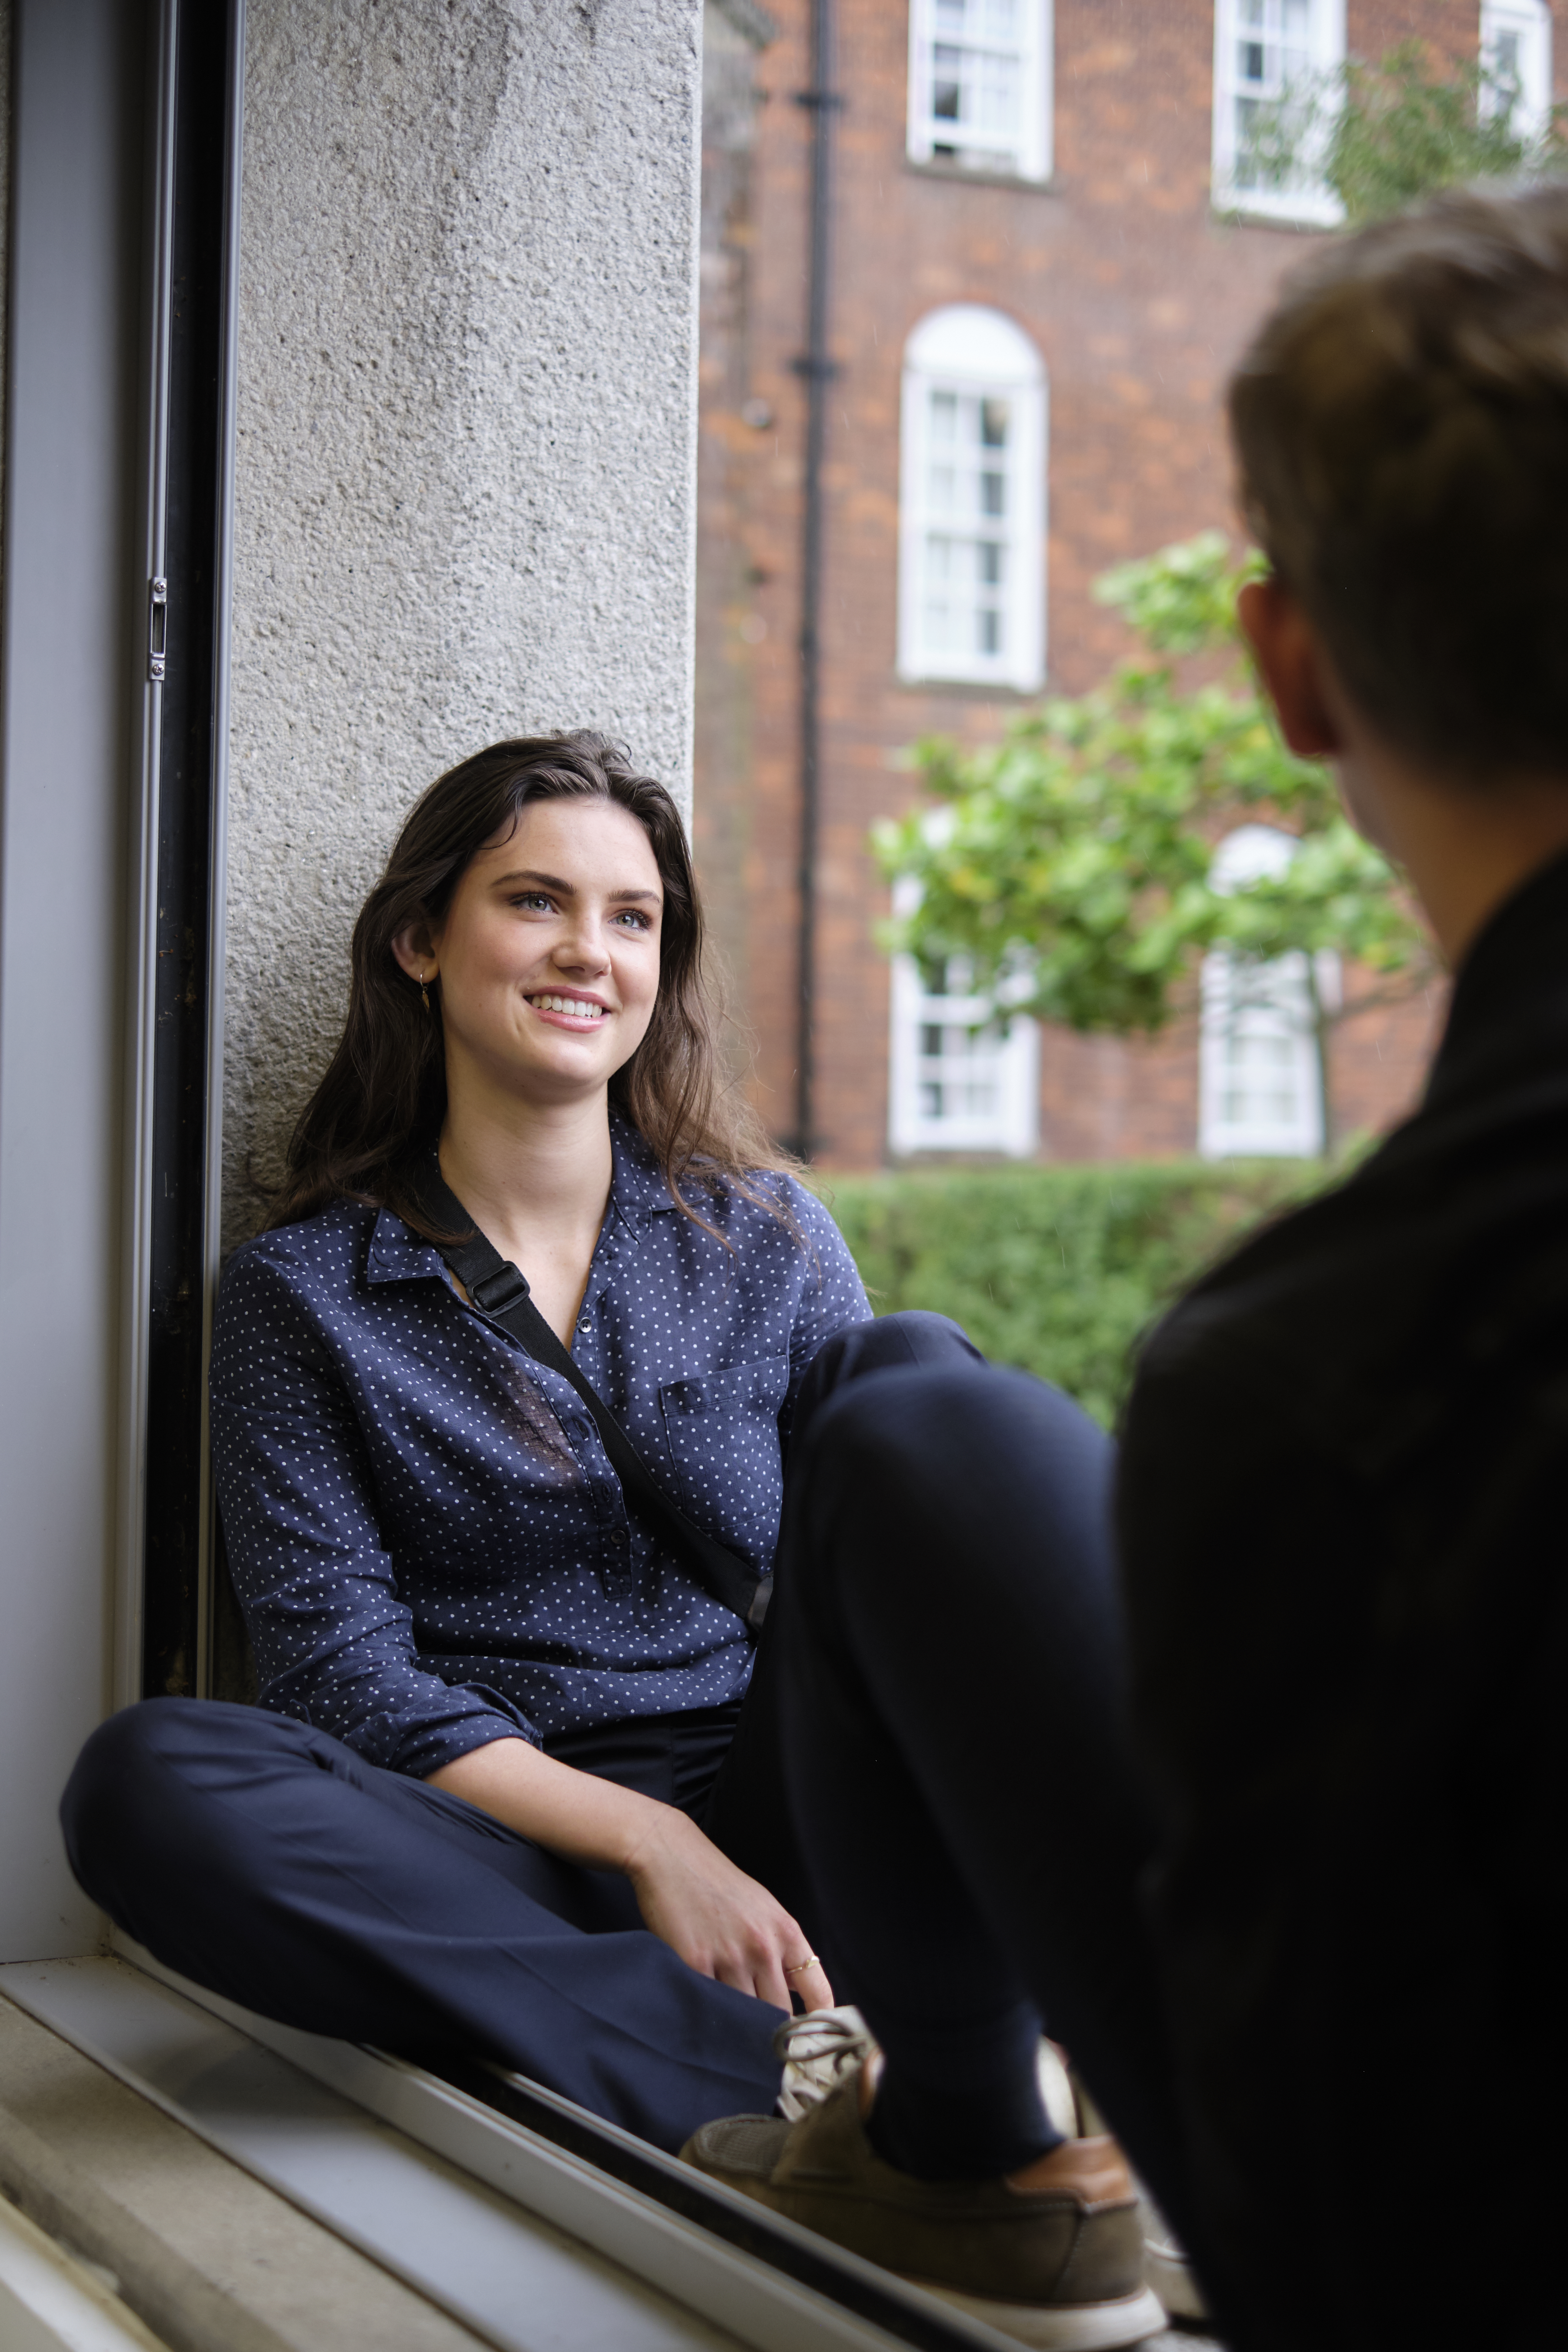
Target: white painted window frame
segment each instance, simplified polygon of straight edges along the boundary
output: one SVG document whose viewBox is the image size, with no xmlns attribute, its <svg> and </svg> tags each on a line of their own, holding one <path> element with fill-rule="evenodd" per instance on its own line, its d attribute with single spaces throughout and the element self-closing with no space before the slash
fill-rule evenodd
<svg viewBox="0 0 1568 2352">
<path fill-rule="evenodd" d="M 1251 963 L 1219 950 L 1205 957 L 1202 976 L 1203 1015 L 1200 1043 L 1199 1150 L 1201 1157 L 1319 1157 L 1323 1150 L 1319 1049 L 1312 1027 L 1305 954 L 1297 952 L 1266 964 Z M 1289 1045 L 1288 1079 L 1296 1114 L 1290 1120 L 1249 1120 L 1230 1116 L 1226 1104 L 1232 1083 L 1229 1054 L 1233 1040 L 1249 1035 Z M 1327 975 L 1320 970 L 1320 987 Z"/>
<path fill-rule="evenodd" d="M 1479 54 L 1482 66 L 1492 67 L 1500 37 L 1518 35 L 1519 97 L 1513 112 L 1512 127 L 1519 135 L 1534 140 L 1543 135 L 1549 121 L 1553 100 L 1552 61 L 1552 17 L 1545 0 L 1482 0 L 1479 22 Z M 1496 90 L 1482 89 L 1482 110 L 1495 113 L 1498 105 Z"/>
<path fill-rule="evenodd" d="M 1319 1157 L 1324 1149 L 1320 1047 L 1313 1022 L 1307 956 L 1300 950 L 1264 963 L 1237 957 L 1228 950 L 1215 950 L 1203 960 L 1200 1042 L 1198 1148 L 1202 1157 Z M 1238 1118 L 1230 1110 L 1233 1042 L 1247 1038 L 1289 1048 L 1281 1065 L 1294 1105 L 1294 1116 L 1283 1120 Z M 1212 886 L 1222 893 L 1285 870 L 1297 852 L 1296 838 L 1278 827 L 1256 823 L 1237 827 L 1218 846 L 1209 870 Z M 1330 950 L 1315 956 L 1313 978 L 1323 1003 L 1337 1003 L 1341 986 L 1340 958 Z"/>
<path fill-rule="evenodd" d="M 953 681 L 1037 692 L 1046 680 L 1046 614 L 1047 384 L 1044 364 L 1033 342 L 1006 314 L 977 305 L 952 305 L 929 314 L 914 329 L 906 346 L 901 407 L 898 675 L 907 682 Z M 924 641 L 927 535 L 941 530 L 963 538 L 963 520 L 935 509 L 929 495 L 933 394 L 1006 399 L 1013 417 L 1006 476 L 1014 507 L 1004 530 L 983 534 L 1002 539 L 1005 548 L 1005 642 L 1000 653 L 931 651 Z"/>
<path fill-rule="evenodd" d="M 1237 131 L 1237 100 L 1246 94 L 1237 70 L 1237 44 L 1248 29 L 1240 16 L 1244 0 L 1216 0 L 1215 14 L 1215 55 L 1212 121 L 1212 199 L 1216 210 L 1248 217 L 1308 226 L 1334 226 L 1343 217 L 1340 202 L 1325 183 L 1309 181 L 1291 188 L 1270 190 L 1239 187 L 1235 180 L 1240 152 Z M 1325 90 L 1331 90 L 1331 78 L 1344 62 L 1346 48 L 1344 0 L 1311 0 L 1312 14 L 1309 42 L 1310 73 Z M 1271 26 L 1280 0 L 1264 0 Z"/>
<path fill-rule="evenodd" d="M 905 955 L 893 959 L 890 996 L 889 1143 L 895 1158 L 945 1151 L 993 1152 L 1016 1159 L 1033 1158 L 1039 1145 L 1039 1065 L 1037 1024 L 1030 1017 L 1016 1013 L 1004 1030 L 998 1024 L 996 997 L 972 993 L 937 993 L 927 989 L 915 959 Z M 933 1117 L 922 1106 L 922 1088 L 932 1077 L 960 1079 L 983 1070 L 995 1085 L 995 1108 L 987 1115 Z M 932 1057 L 925 1054 L 922 1032 L 928 1026 L 967 1031 L 974 1042 L 968 1051 Z M 907 918 L 919 903 L 919 884 L 906 876 L 894 885 L 894 913 Z"/>
<path fill-rule="evenodd" d="M 1016 139 L 934 116 L 935 51 L 939 41 L 948 44 L 938 16 L 938 0 L 910 0 L 909 14 L 908 120 L 907 146 L 910 159 L 918 163 L 944 162 L 936 150 L 948 145 L 962 148 L 948 168 L 984 171 L 1038 183 L 1048 181 L 1053 168 L 1054 124 L 1054 0 L 1016 0 L 1019 36 L 1016 41 L 964 33 L 960 44 L 973 51 L 1018 57 L 1020 117 Z"/>
</svg>

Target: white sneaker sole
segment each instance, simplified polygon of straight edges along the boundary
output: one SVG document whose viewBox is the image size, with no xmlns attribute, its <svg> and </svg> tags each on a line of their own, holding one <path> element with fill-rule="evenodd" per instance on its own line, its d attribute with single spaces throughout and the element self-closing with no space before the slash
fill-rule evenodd
<svg viewBox="0 0 1568 2352">
<path fill-rule="evenodd" d="M 1186 2318 L 1207 2320 L 1210 2316 L 1185 2257 L 1167 2245 L 1145 2240 L 1143 2264 L 1145 2282 L 1153 2290 L 1167 2313 Z"/>
<path fill-rule="evenodd" d="M 970 2294 L 905 2273 L 909 2283 L 1041 2352 L 1119 2352 L 1166 2331 L 1166 2315 L 1157 2296 L 1146 2287 L 1127 2297 L 1078 2305 L 1020 2305 Z"/>
</svg>

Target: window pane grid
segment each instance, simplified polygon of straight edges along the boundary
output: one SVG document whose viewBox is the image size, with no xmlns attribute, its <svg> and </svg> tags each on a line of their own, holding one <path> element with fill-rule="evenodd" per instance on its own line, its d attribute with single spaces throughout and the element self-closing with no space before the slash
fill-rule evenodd
<svg viewBox="0 0 1568 2352">
<path fill-rule="evenodd" d="M 895 1151 L 978 1150 L 1028 1156 L 1037 1138 L 1037 1078 L 1035 1024 L 1020 1015 L 1004 1029 L 991 999 L 969 994 L 967 972 L 959 961 L 921 975 L 907 957 L 895 960 L 890 1139 Z"/>
<path fill-rule="evenodd" d="M 1343 0 L 1218 0 L 1216 14 L 1214 176 L 1216 198 L 1255 212 L 1327 222 L 1339 218 L 1339 205 L 1321 176 L 1321 155 L 1327 130 L 1326 110 L 1336 101 L 1332 74 L 1344 54 Z"/>
<path fill-rule="evenodd" d="M 1480 14 L 1480 61 L 1489 79 L 1480 93 L 1482 112 L 1489 116 L 1508 111 L 1511 130 L 1523 138 L 1538 138 L 1546 127 L 1552 101 L 1552 15 L 1540 0 L 1488 0 Z"/>
<path fill-rule="evenodd" d="M 1305 958 L 1297 953 L 1266 964 L 1245 962 L 1218 950 L 1204 960 L 1204 1011 L 1200 1082 L 1200 1148 L 1208 1157 L 1233 1154 L 1312 1156 L 1322 1149 L 1319 1050 L 1312 1024 Z"/>
<path fill-rule="evenodd" d="M 1010 530 L 1016 509 L 1016 440 L 1012 403 L 1003 396 L 934 385 L 926 390 L 925 525 L 922 543 L 921 648 L 927 659 L 1002 663 L 1009 652 L 1006 602 L 1010 578 Z"/>
<path fill-rule="evenodd" d="M 1047 172 L 1049 138 L 1047 57 L 1051 11 L 1049 0 L 912 0 L 910 15 L 910 149 L 916 159 L 937 159 L 973 168 L 1041 177 Z"/>
</svg>

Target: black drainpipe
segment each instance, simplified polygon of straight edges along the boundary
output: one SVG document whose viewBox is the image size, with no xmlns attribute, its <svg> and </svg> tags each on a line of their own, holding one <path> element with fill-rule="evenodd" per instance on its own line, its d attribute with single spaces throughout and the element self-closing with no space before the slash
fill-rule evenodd
<svg viewBox="0 0 1568 2352">
<path fill-rule="evenodd" d="M 816 893 L 820 811 L 820 614 L 823 536 L 822 470 L 829 382 L 837 373 L 828 350 L 833 114 L 843 101 L 832 87 L 835 65 L 834 0 L 813 0 L 811 86 L 796 97 L 812 113 L 812 163 L 805 353 L 794 363 L 806 383 L 806 423 L 804 475 L 799 721 L 800 796 L 797 1056 L 795 1149 L 809 1160 L 816 1146 L 815 1090 Z"/>
</svg>

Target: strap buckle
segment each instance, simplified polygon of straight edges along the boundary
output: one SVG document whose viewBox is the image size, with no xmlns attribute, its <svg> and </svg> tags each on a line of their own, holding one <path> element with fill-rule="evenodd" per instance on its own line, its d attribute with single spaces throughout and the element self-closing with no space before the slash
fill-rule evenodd
<svg viewBox="0 0 1568 2352">
<path fill-rule="evenodd" d="M 769 1575 L 760 1579 L 745 1616 L 745 1622 L 753 1639 L 760 1638 L 773 1591 L 773 1577 Z"/>
<path fill-rule="evenodd" d="M 488 1316 L 496 1317 L 504 1314 L 507 1308 L 518 1300 L 530 1297 L 530 1286 L 519 1268 L 510 1261 L 503 1263 L 494 1273 L 469 1286 L 471 1298 Z"/>
</svg>

